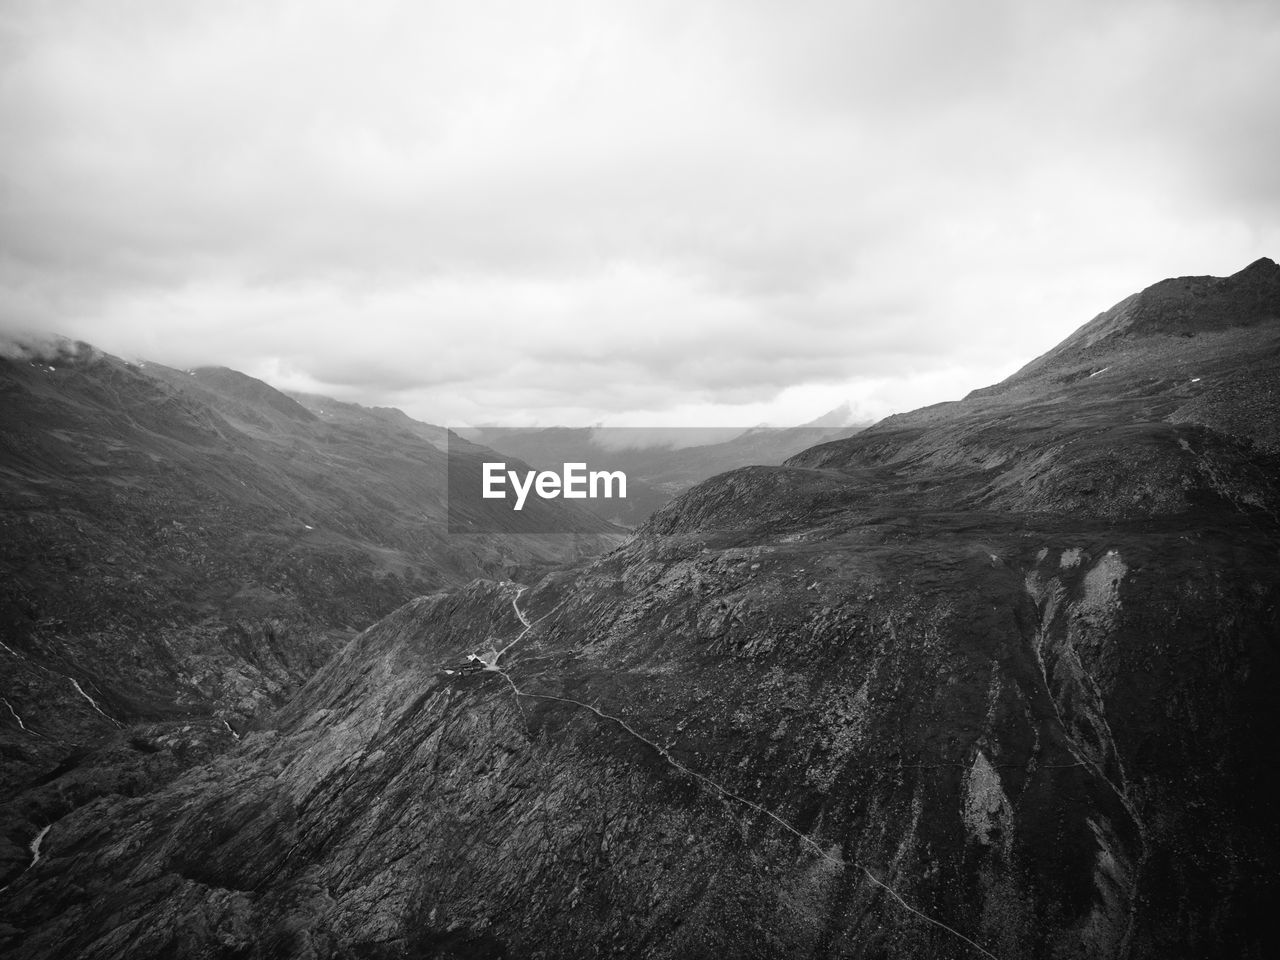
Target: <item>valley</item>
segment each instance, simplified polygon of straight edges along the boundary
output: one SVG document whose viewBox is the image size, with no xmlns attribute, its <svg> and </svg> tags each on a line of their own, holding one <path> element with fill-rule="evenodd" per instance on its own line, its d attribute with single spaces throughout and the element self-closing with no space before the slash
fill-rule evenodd
<svg viewBox="0 0 1280 960">
<path fill-rule="evenodd" d="M 40 354 L 0 359 L 1 528 L 0 645 L 6 720 L 0 723 L 1 874 L 7 879 L 27 861 L 28 835 L 49 820 L 102 794 L 147 792 L 190 764 L 208 759 L 260 724 L 359 629 L 421 593 L 483 575 L 549 567 L 596 552 L 621 538 L 601 521 L 577 537 L 479 536 L 450 541 L 445 532 L 445 432 L 402 416 L 319 399 L 315 412 L 259 381 L 222 367 L 183 371 L 111 357 L 85 344 L 63 343 Z"/>
<path fill-rule="evenodd" d="M 133 724 L 81 759 L 42 769 L 18 795 L 11 887 L 0 898 L 0 944 L 12 957 L 635 957 L 1132 958 L 1270 956 L 1280 834 L 1273 803 L 1280 781 L 1268 749 L 1280 733 L 1274 690 L 1280 679 L 1280 266 L 1263 259 L 1232 276 L 1168 279 L 1119 303 L 1004 382 L 809 448 L 779 464 L 742 467 L 705 479 L 657 510 L 624 539 L 604 529 L 593 554 L 516 557 L 496 538 L 471 568 L 398 579 L 417 594 L 331 646 L 249 722 L 172 746 L 173 720 L 146 717 L 84 687 L 107 712 Z M 44 732 L 27 700 L 4 691 L 29 729 Z M 113 770 L 111 789 L 86 788 L 86 769 Z M 80 697 L 76 723 L 107 723 Z M 43 652 L 32 627 L 12 649 Z M 298 519 L 321 531 L 333 520 L 311 513 Z M 97 682 L 124 690 L 104 664 Z M 328 589 L 335 618 L 346 594 Z M 43 829 L 36 864 L 28 844 Z"/>
</svg>

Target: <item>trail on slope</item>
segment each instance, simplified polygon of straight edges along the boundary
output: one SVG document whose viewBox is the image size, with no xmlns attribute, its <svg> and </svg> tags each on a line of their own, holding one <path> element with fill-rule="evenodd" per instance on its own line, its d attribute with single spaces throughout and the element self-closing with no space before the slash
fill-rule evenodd
<svg viewBox="0 0 1280 960">
<path fill-rule="evenodd" d="M 569 704 L 588 710 L 603 720 L 616 724 L 635 739 L 647 745 L 672 767 L 725 799 L 745 806 L 770 819 L 825 861 L 841 868 L 854 867 L 876 886 L 882 889 L 901 907 L 918 918 L 954 936 L 991 960 L 1000 960 L 994 954 L 956 929 L 924 913 L 906 901 L 897 891 L 875 875 L 869 867 L 856 860 L 849 860 L 830 854 L 815 839 L 801 831 L 775 812 L 760 804 L 736 793 L 704 774 L 689 767 L 674 757 L 669 750 L 645 736 L 620 717 L 604 712 L 594 705 L 572 698 L 522 690 L 505 670 L 497 665 L 500 656 L 526 636 L 533 626 L 520 609 L 517 602 L 525 588 L 521 587 L 512 598 L 512 606 L 524 628 L 518 636 L 500 650 L 496 650 L 493 659 L 487 663 L 487 670 L 501 675 L 513 691 L 521 717 L 527 730 L 528 722 L 519 698 L 526 697 Z"/>
<path fill-rule="evenodd" d="M 528 589 L 522 585 L 512 597 L 511 604 L 516 616 L 523 625 L 523 630 L 512 640 L 499 650 L 495 648 L 491 666 L 495 667 L 502 656 L 525 636 L 533 626 L 518 606 L 518 598 Z"/>
</svg>

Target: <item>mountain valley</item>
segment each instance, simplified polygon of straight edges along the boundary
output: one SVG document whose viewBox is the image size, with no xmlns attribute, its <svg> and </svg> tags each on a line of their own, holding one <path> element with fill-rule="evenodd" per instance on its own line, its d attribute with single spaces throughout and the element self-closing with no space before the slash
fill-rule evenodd
<svg viewBox="0 0 1280 960">
<path fill-rule="evenodd" d="M 60 373 L 6 361 L 6 410 L 17 393 L 34 413 L 5 423 L 8 519 L 5 642 L 16 665 L 4 693 L 30 730 L 4 726 L 10 806 L 8 889 L 0 896 L 0 947 L 12 958 L 389 958 L 644 957 L 1077 958 L 1270 957 L 1280 944 L 1269 918 L 1280 878 L 1279 774 L 1269 751 L 1280 730 L 1280 266 L 1263 259 L 1232 276 L 1167 279 L 1125 300 L 1002 383 L 797 452 L 784 463 L 722 472 L 681 493 L 621 539 L 614 528 L 549 546 L 515 536 L 429 542 L 408 520 L 438 504 L 441 469 L 426 425 L 397 430 L 393 415 L 252 389 L 227 371 L 142 373 L 108 358 L 83 390 L 143 391 L 144 400 L 92 443 L 40 385 Z M 212 731 L 179 747 L 173 714 L 199 704 Z M 35 740 L 70 740 L 95 723 L 104 735 L 77 760 Z M 172 452 L 209 448 L 231 426 L 250 440 L 213 460 Z M 48 466 L 49 436 L 78 444 L 81 467 Z M 213 588 L 193 595 L 167 576 L 185 563 Z M 59 674 L 83 681 L 106 715 L 98 715 Z M 58 721 L 35 709 L 60 682 Z M 224 716 L 238 741 L 210 742 Z M 233 537 L 219 512 L 244 511 Z"/>
<path fill-rule="evenodd" d="M 120 360 L 84 344 L 64 343 L 0 359 L 1 524 L 0 659 L 4 666 L 0 711 L 0 762 L 5 828 L 0 836 L 0 872 L 10 878 L 29 861 L 30 832 L 99 794 L 147 791 L 191 763 L 208 759 L 268 716 L 360 629 L 421 593 L 484 576 L 547 568 L 600 551 L 620 537 L 590 516 L 598 533 L 569 538 L 520 535 L 449 538 L 444 531 L 445 431 L 392 413 L 332 402 L 315 412 L 259 381 L 223 367 L 183 371 Z"/>
</svg>

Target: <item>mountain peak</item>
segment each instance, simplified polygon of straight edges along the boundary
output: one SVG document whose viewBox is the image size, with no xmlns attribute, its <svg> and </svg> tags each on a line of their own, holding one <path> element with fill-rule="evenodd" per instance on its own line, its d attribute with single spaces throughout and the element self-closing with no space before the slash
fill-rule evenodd
<svg viewBox="0 0 1280 960">
<path fill-rule="evenodd" d="M 1248 278 L 1255 279 L 1275 278 L 1280 275 L 1280 265 L 1268 257 L 1261 257 L 1253 262 L 1243 269 L 1230 277 L 1231 281 Z"/>
<path fill-rule="evenodd" d="M 977 396 L 1004 389 L 1053 368 L 1069 365 L 1111 349 L 1160 337 L 1188 337 L 1250 327 L 1280 320 L 1280 264 L 1263 256 L 1229 277 L 1187 276 L 1163 280 L 1133 294 L 1091 320 L 1054 348 L 1034 360 L 1000 384 L 972 392 Z"/>
<path fill-rule="evenodd" d="M 1273 260 L 1263 257 L 1229 277 L 1184 277 L 1165 280 L 1151 286 L 1101 316 L 1115 320 L 1115 332 L 1123 335 L 1176 334 L 1190 335 L 1233 327 L 1250 326 L 1280 317 L 1280 268 Z"/>
<path fill-rule="evenodd" d="M 854 411 L 850 403 L 847 400 L 823 414 L 801 425 L 803 427 L 837 427 L 850 426 L 857 422 Z"/>
</svg>

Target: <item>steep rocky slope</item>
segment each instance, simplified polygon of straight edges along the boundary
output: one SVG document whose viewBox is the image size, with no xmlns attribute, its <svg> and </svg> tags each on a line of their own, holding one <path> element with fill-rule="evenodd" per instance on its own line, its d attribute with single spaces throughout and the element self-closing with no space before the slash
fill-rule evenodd
<svg viewBox="0 0 1280 960">
<path fill-rule="evenodd" d="M 446 537 L 443 430 L 345 404 L 327 414 L 313 412 L 262 382 L 228 369 L 172 370 L 159 365 L 127 363 L 82 344 L 66 343 L 0 360 L 0 805 L 0 883 L 29 860 L 26 846 L 37 825 L 97 792 L 136 791 L 220 747 L 281 703 L 357 631 L 413 597 L 448 584 L 575 559 L 608 543 L 608 538 Z M 71 770 L 77 785 L 58 798 L 22 792 Z"/>
<path fill-rule="evenodd" d="M 706 481 L 658 513 L 625 545 L 591 564 L 522 585 L 488 580 L 414 600 L 356 638 L 318 672 L 264 730 L 145 798 L 104 797 L 55 821 L 41 842 L 41 857 L 0 899 L 5 948 L 16 957 L 1107 957 L 1272 957 L 1280 937 L 1269 924 L 1280 852 L 1272 746 L 1280 734 L 1274 691 L 1280 678 L 1280 467 L 1265 412 L 1280 350 L 1280 269 L 1267 260 L 1230 279 L 1191 283 L 1189 297 L 1152 300 L 1179 313 L 1176 325 L 1144 324 L 1054 354 L 993 389 L 897 418 L 774 467 L 747 468 Z M 1195 324 L 1196 288 L 1242 301 Z M 458 669 L 467 653 L 482 653 L 493 668 L 469 674 Z"/>
</svg>

